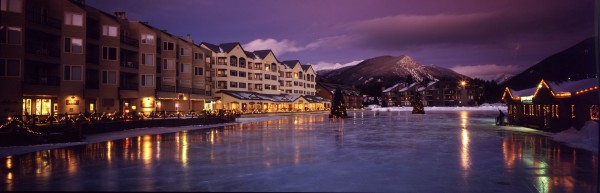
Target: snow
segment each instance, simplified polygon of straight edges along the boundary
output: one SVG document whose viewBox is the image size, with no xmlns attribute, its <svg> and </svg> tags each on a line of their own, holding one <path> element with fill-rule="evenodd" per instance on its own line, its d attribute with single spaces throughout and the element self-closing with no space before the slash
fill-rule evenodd
<svg viewBox="0 0 600 193">
<path fill-rule="evenodd" d="M 389 92 L 394 89 L 401 85 L 402 85 L 402 83 L 398 83 L 396 84 L 391 87 L 384 90 L 383 92 Z"/>
<path fill-rule="evenodd" d="M 594 121 L 588 121 L 584 123 L 584 126 L 578 130 L 573 127 L 571 127 L 564 131 L 557 133 L 552 136 L 553 140 L 563 142 L 568 145 L 573 147 L 585 149 L 591 151 L 598 153 L 599 135 L 599 131 L 598 122 Z"/>
<path fill-rule="evenodd" d="M 592 79 L 586 79 L 574 81 L 569 81 L 560 83 L 550 82 L 549 85 L 554 92 L 574 92 L 589 88 L 596 86 L 598 86 L 598 79 L 594 78 L 590 78 Z"/>
</svg>

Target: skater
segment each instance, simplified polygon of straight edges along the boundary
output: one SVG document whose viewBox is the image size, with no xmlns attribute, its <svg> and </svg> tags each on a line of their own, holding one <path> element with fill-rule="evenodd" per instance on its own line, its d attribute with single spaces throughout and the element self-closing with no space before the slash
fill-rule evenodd
<svg viewBox="0 0 600 193">
<path fill-rule="evenodd" d="M 504 120 L 505 114 L 500 110 L 499 109 L 499 114 L 497 118 L 496 116 L 496 125 L 504 125 Z"/>
</svg>

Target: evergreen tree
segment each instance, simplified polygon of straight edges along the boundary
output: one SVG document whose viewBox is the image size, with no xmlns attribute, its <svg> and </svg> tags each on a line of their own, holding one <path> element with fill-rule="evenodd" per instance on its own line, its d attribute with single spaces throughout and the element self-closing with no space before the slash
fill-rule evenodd
<svg viewBox="0 0 600 193">
<path fill-rule="evenodd" d="M 385 99 L 382 99 L 381 107 L 388 107 L 388 105 Z"/>
<path fill-rule="evenodd" d="M 332 103 L 331 112 L 329 116 L 331 118 L 346 118 L 347 116 L 346 108 L 343 96 L 340 88 L 339 87 L 335 89 L 334 95 L 332 99 Z"/>
<path fill-rule="evenodd" d="M 424 107 L 422 102 L 422 98 L 420 92 L 416 92 L 412 100 L 411 99 L 411 104 L 413 108 L 412 113 L 413 114 L 425 114 Z"/>
<path fill-rule="evenodd" d="M 379 103 L 378 97 L 374 97 L 374 99 L 373 104 L 377 105 L 381 105 Z"/>
</svg>

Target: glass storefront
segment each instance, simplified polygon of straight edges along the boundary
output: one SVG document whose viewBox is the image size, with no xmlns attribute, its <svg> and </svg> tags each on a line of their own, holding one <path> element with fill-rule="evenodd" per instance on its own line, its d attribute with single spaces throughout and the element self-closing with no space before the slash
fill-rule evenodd
<svg viewBox="0 0 600 193">
<path fill-rule="evenodd" d="M 45 99 L 23 99 L 23 114 L 34 115 L 32 114 L 39 115 L 50 115 L 52 112 L 52 104 L 51 99 L 47 98 Z"/>
</svg>

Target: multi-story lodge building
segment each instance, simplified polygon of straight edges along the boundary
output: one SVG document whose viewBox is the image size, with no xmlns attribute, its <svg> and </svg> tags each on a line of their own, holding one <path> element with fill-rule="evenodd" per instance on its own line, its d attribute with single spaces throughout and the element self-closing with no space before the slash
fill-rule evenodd
<svg viewBox="0 0 600 193">
<path fill-rule="evenodd" d="M 353 86 L 349 86 L 337 84 L 319 82 L 317 85 L 317 96 L 328 99 L 328 100 L 332 100 L 335 90 L 339 88 L 341 90 L 346 108 L 351 109 L 359 109 L 363 108 L 362 99 L 359 88 L 358 89 Z"/>
<path fill-rule="evenodd" d="M 242 100 L 225 100 L 228 92 L 248 92 L 260 97 L 269 96 L 269 99 L 252 100 L 253 104 L 265 104 L 258 109 L 262 112 L 282 111 L 283 107 L 290 109 L 314 110 L 321 109 L 327 101 L 314 96 L 315 74 L 310 66 L 306 67 L 300 64 L 289 67 L 280 62 L 270 50 L 250 52 L 244 50 L 239 43 L 223 44 L 216 46 L 204 43 L 199 45 L 194 43 L 189 35 L 185 38 L 179 37 L 140 21 L 130 21 L 122 11 L 112 15 L 87 5 L 83 1 L 69 0 L 46 1 L 40 0 L 3 0 L 0 12 L 0 69 L 0 116 L 17 115 L 34 115 L 73 114 L 85 112 L 123 112 L 136 111 L 148 114 L 154 111 L 192 111 L 225 109 L 236 110 L 234 103 L 251 105 Z M 298 82 L 298 86 L 286 86 L 285 81 Z M 285 76 L 288 72 L 294 74 L 290 78 Z"/>
<path fill-rule="evenodd" d="M 395 85 L 382 91 L 383 99 L 387 102 L 388 106 L 411 106 L 411 102 L 418 91 L 421 96 L 424 106 L 471 106 L 478 105 L 477 102 L 483 95 L 483 88 L 477 85 L 469 85 L 465 82 L 456 83 L 447 81 L 434 80 L 427 83 L 412 83 L 410 84 L 402 82 Z"/>
</svg>

